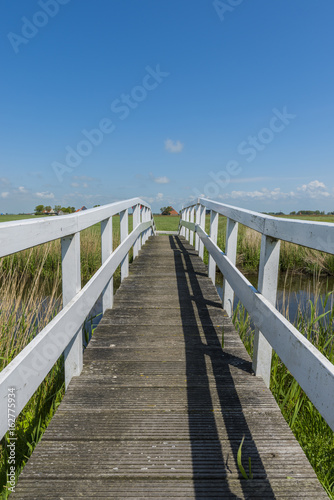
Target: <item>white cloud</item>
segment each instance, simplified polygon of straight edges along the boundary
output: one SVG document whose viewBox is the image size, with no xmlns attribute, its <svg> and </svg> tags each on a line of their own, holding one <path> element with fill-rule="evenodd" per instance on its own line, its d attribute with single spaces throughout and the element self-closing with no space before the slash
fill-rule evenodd
<svg viewBox="0 0 334 500">
<path fill-rule="evenodd" d="M 165 176 L 163 176 L 159 177 L 153 178 L 154 182 L 160 184 L 166 184 L 170 182 L 170 179 L 169 178 Z"/>
<path fill-rule="evenodd" d="M 2 198 L 7 198 L 9 196 L 9 192 L 2 192 L 1 195 Z"/>
<path fill-rule="evenodd" d="M 219 195 L 218 197 L 225 200 L 230 199 L 255 200 L 268 200 L 301 199 L 306 199 L 310 198 L 313 199 L 331 196 L 324 183 L 315 180 L 296 188 L 296 191 L 283 192 L 279 187 L 272 190 L 263 187 L 261 190 L 247 191 L 233 191 L 230 193 Z"/>
<path fill-rule="evenodd" d="M 166 141 L 165 139 L 165 149 L 170 152 L 173 153 L 178 153 L 182 151 L 184 146 L 184 144 L 179 141 L 172 141 L 171 139 L 167 139 Z"/>
<path fill-rule="evenodd" d="M 21 186 L 19 186 L 18 189 L 19 192 L 22 193 L 28 193 L 28 191 L 25 187 Z"/>
<path fill-rule="evenodd" d="M 80 175 L 82 176 L 73 176 L 71 177 L 75 180 L 88 181 L 95 181 L 99 179 L 92 177 L 91 177 L 84 175 Z"/>
<path fill-rule="evenodd" d="M 319 180 L 314 180 L 307 184 L 302 185 L 302 186 L 297 188 L 297 190 L 301 193 L 305 193 L 308 197 L 312 198 L 316 198 L 324 196 L 326 197 L 330 196 L 330 193 L 328 192 L 326 187 L 324 183 L 317 181 Z"/>
<path fill-rule="evenodd" d="M 157 193 L 157 195 L 155 196 L 144 196 L 143 199 L 149 203 L 159 202 L 163 200 L 164 198 L 164 194 L 162 193 Z"/>
<path fill-rule="evenodd" d="M 143 196 L 143 199 L 149 203 L 151 204 L 152 203 L 156 201 L 154 197 L 151 197 Z"/>
<path fill-rule="evenodd" d="M 54 198 L 54 194 L 51 192 L 36 192 L 35 195 L 40 198 L 48 199 L 52 199 Z"/>
<path fill-rule="evenodd" d="M 80 186 L 80 184 L 75 182 L 73 182 L 72 184 L 71 182 L 71 187 L 72 187 L 76 188 Z"/>
</svg>

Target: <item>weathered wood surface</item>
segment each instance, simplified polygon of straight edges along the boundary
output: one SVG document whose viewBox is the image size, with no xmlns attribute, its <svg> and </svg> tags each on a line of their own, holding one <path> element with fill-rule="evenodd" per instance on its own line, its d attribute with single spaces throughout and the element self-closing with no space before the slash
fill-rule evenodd
<svg viewBox="0 0 334 500">
<path fill-rule="evenodd" d="M 250 499 L 298 498 L 318 500 L 327 498 L 311 467 L 281 414 L 271 394 L 261 379 L 252 375 L 251 362 L 242 343 L 222 308 L 216 290 L 207 276 L 207 270 L 195 251 L 183 238 L 172 236 L 159 236 L 149 239 L 130 269 L 130 276 L 124 280 L 115 297 L 114 308 L 106 312 L 84 355 L 84 367 L 81 376 L 73 378 L 66 394 L 50 425 L 21 475 L 13 498 L 34 499 L 111 498 L 226 499 Z M 254 480 L 243 480 L 237 465 L 237 450 L 244 435 L 243 464 L 247 472 L 250 456 Z"/>
</svg>

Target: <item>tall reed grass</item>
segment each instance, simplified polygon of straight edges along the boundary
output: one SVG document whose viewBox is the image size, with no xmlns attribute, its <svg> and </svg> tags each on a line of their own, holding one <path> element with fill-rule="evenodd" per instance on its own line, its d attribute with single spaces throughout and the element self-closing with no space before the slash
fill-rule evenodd
<svg viewBox="0 0 334 500">
<path fill-rule="evenodd" d="M 329 254 L 304 247 L 287 242 L 282 241 L 281 244 L 279 268 L 283 272 L 288 270 L 305 274 L 311 274 L 319 272 L 328 275 L 334 275 L 334 255 Z M 261 239 L 261 234 L 239 223 L 237 247 L 237 267 L 241 269 L 245 273 L 252 273 L 257 272 L 259 266 Z M 226 218 L 220 215 L 218 225 L 218 234 L 217 243 L 220 248 L 225 249 L 226 235 Z M 209 235 L 210 229 L 210 217 L 206 216 L 206 231 Z M 205 263 L 208 263 L 208 254 L 205 250 Z"/>
<path fill-rule="evenodd" d="M 273 353 L 270 388 L 285 418 L 303 449 L 323 486 L 330 498 L 334 500 L 334 433 L 317 410 L 277 355 Z M 332 300 L 333 292 L 328 292 L 323 296 L 318 294 L 317 290 L 313 290 L 315 297 L 314 301 L 309 300 L 309 307 L 307 311 L 300 307 L 294 323 L 298 330 L 316 346 L 330 361 L 334 364 L 334 308 L 327 309 L 328 303 Z M 233 321 L 250 355 L 253 356 L 254 329 L 252 329 L 250 317 L 240 302 L 233 313 Z M 289 320 L 289 312 L 288 301 L 283 306 L 283 313 Z"/>
</svg>

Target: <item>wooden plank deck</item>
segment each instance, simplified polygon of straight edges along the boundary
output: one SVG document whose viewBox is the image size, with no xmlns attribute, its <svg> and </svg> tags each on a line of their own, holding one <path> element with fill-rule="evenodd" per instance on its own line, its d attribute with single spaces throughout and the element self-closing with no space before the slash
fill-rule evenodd
<svg viewBox="0 0 334 500">
<path fill-rule="evenodd" d="M 253 376 L 249 356 L 223 309 L 215 288 L 207 277 L 207 268 L 183 237 L 164 235 L 150 238 L 131 268 L 129 278 L 125 279 L 116 295 L 113 309 L 106 312 L 84 355 L 84 368 L 81 376 L 73 379 L 65 396 L 52 421 L 21 475 L 13 498 L 32 499 L 112 498 L 169 499 L 250 499 L 298 498 L 319 500 L 328 498 L 300 447 L 282 416 L 273 397 L 261 379 Z M 244 435 L 243 464 L 247 472 L 250 456 L 254 478 L 250 480 L 243 479 L 237 467 L 237 450 Z"/>
</svg>

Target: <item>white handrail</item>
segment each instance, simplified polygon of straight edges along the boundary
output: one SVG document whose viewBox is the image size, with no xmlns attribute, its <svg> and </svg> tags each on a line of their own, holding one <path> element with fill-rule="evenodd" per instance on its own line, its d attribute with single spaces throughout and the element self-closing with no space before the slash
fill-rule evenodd
<svg viewBox="0 0 334 500">
<path fill-rule="evenodd" d="M 62 236 L 63 294 L 63 308 L 59 313 L 0 373 L 0 440 L 8 429 L 7 406 L 8 389 L 15 388 L 16 394 L 16 418 L 63 352 L 65 357 L 65 384 L 66 388 L 73 375 L 80 375 L 82 367 L 82 326 L 87 316 L 102 292 L 103 308 L 112 307 L 112 291 L 109 286 L 113 275 L 118 266 L 122 264 L 123 273 L 122 280 L 127 274 L 128 261 L 125 260 L 131 248 L 135 248 L 134 259 L 148 236 L 154 233 L 154 223 L 150 206 L 139 198 L 134 198 L 70 216 L 54 217 L 44 225 L 44 219 L 36 220 L 31 225 L 30 220 L 11 223 L 0 224 L 0 242 L 3 238 L 2 231 L 11 236 L 16 229 L 16 247 L 12 237 L 4 251 L 8 253 L 9 248 L 16 250 L 34 246 L 36 240 L 46 242 Z M 80 248 L 79 231 L 100 221 L 103 222 L 101 229 L 102 247 L 102 265 L 82 289 L 80 281 Z M 135 216 L 134 227 L 131 233 L 127 235 L 124 224 L 120 245 L 112 252 L 112 216 L 121 211 L 123 221 L 127 219 L 128 209 L 134 207 Z M 28 242 L 22 244 L 20 233 L 17 237 L 17 229 L 29 227 L 31 232 Z M 59 219 L 64 222 L 64 231 L 62 231 Z M 48 233 L 40 235 L 41 228 Z M 55 221 L 56 229 L 52 228 L 52 221 Z M 68 232 L 75 227 L 76 233 Z"/>
<path fill-rule="evenodd" d="M 197 202 L 183 207 L 182 211 L 190 207 L 198 204 L 205 207 L 206 209 L 215 211 L 236 222 L 238 222 L 268 236 L 329 253 L 334 253 L 334 223 L 318 222 L 297 220 L 275 217 L 217 202 L 203 198 L 198 198 Z"/>
<path fill-rule="evenodd" d="M 134 198 L 128 200 L 117 202 L 72 214 L 65 215 L 15 221 L 1 223 L 0 240 L 0 257 L 1 257 L 57 239 L 74 234 L 130 208 L 140 205 L 151 210 L 149 205 L 143 200 L 139 198 Z"/>
<path fill-rule="evenodd" d="M 224 286 L 223 307 L 232 315 L 233 296 L 235 292 L 249 313 L 257 329 L 254 341 L 253 367 L 256 374 L 262 376 L 268 388 L 270 380 L 271 354 L 272 347 L 330 426 L 334 431 L 334 365 L 329 361 L 275 308 L 279 259 L 279 243 L 281 239 L 331 253 L 334 253 L 334 248 L 331 242 L 334 241 L 334 224 L 281 219 L 199 198 L 196 208 L 196 213 L 203 213 L 207 209 L 211 210 L 210 236 L 205 231 L 205 218 L 198 217 L 195 223 L 187 221 L 187 212 L 194 204 L 184 207 L 181 212 L 180 235 L 186 235 L 185 229 L 195 232 L 224 276 Z M 256 290 L 235 266 L 238 221 L 262 233 L 258 290 Z M 226 254 L 216 245 L 216 219 L 215 212 L 227 216 Z M 212 264 L 210 268 L 210 276 L 214 282 Z"/>
</svg>

